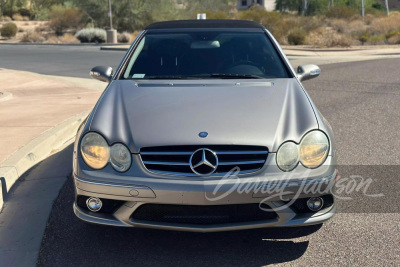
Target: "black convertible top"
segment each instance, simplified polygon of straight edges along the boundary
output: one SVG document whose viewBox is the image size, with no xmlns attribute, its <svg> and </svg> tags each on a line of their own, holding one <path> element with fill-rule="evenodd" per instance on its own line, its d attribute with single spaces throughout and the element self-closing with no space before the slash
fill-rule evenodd
<svg viewBox="0 0 400 267">
<path fill-rule="evenodd" d="M 192 28 L 251 28 L 264 29 L 264 27 L 258 23 L 252 21 L 240 20 L 177 20 L 175 21 L 157 22 L 150 25 L 145 30 L 160 29 L 171 29 Z"/>
</svg>

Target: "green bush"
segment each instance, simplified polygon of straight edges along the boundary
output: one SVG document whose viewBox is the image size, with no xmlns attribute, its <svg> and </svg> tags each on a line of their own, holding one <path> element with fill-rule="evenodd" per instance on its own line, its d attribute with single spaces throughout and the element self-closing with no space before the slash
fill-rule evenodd
<svg viewBox="0 0 400 267">
<path fill-rule="evenodd" d="M 18 30 L 18 29 L 15 23 L 9 22 L 4 24 L 1 30 L 1 36 L 3 37 L 10 38 L 15 36 Z"/>
<path fill-rule="evenodd" d="M 20 8 L 18 11 L 19 14 L 24 17 L 31 17 L 31 13 L 29 9 L 25 8 Z"/>
<path fill-rule="evenodd" d="M 368 38 L 368 43 L 373 45 L 382 44 L 383 44 L 385 39 L 385 35 L 372 35 L 374 36 L 370 36 L 369 40 Z"/>
<path fill-rule="evenodd" d="M 289 33 L 288 38 L 288 40 L 289 44 L 294 45 L 302 45 L 305 43 L 306 35 L 307 35 L 305 31 L 299 28 L 297 28 L 295 29 Z"/>
<path fill-rule="evenodd" d="M 358 37 L 358 39 L 361 43 L 363 45 L 369 40 L 371 36 L 370 35 L 368 32 L 362 32 L 364 33 L 360 33 Z"/>
<path fill-rule="evenodd" d="M 75 36 L 81 43 L 104 43 L 106 40 L 106 31 L 102 29 L 96 28 L 86 28 L 77 32 Z"/>
<path fill-rule="evenodd" d="M 383 10 L 384 8 L 382 3 L 380 2 L 373 2 L 371 6 L 373 8 L 379 10 Z"/>
</svg>

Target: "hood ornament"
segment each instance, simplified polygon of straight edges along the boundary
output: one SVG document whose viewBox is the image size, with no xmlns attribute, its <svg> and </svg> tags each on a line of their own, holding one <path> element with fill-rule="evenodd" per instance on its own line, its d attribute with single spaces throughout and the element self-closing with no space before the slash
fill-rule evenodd
<svg viewBox="0 0 400 267">
<path fill-rule="evenodd" d="M 209 175 L 215 172 L 218 166 L 218 158 L 215 152 L 209 149 L 203 148 L 196 150 L 191 156 L 189 161 L 190 167 L 193 172 L 198 175 L 204 176 Z"/>
<path fill-rule="evenodd" d="M 199 137 L 204 138 L 205 138 L 209 135 L 208 134 L 207 132 L 200 132 L 199 135 Z"/>
</svg>

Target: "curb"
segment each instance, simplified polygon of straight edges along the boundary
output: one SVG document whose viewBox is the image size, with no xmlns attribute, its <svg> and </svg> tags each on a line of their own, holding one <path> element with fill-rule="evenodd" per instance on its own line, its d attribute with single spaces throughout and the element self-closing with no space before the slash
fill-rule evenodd
<svg viewBox="0 0 400 267">
<path fill-rule="evenodd" d="M 110 46 L 106 45 L 108 46 L 102 46 L 101 45 L 100 50 L 107 51 L 126 51 L 129 49 L 129 45 L 128 47 L 124 47 L 116 46 L 114 47 Z"/>
<path fill-rule="evenodd" d="M 73 141 L 79 126 L 89 113 L 89 111 L 85 111 L 66 120 L 43 133 L 15 152 L 8 158 L 0 164 L 0 184 L 1 188 L 0 193 L 0 212 L 3 207 L 4 203 L 7 199 L 7 194 L 16 181 L 27 171 L 41 161 L 61 147 L 65 144 Z"/>
</svg>

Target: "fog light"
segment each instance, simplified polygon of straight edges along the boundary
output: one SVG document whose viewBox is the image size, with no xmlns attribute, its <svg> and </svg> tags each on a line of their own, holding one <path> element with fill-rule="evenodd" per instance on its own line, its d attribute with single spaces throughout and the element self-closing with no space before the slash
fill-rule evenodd
<svg viewBox="0 0 400 267">
<path fill-rule="evenodd" d="M 312 197 L 307 201 L 307 205 L 310 210 L 316 212 L 314 211 L 319 211 L 323 206 L 324 202 L 322 198 L 320 197 Z"/>
<path fill-rule="evenodd" d="M 93 212 L 95 212 L 99 211 L 102 207 L 102 202 L 99 198 L 95 197 L 91 197 L 87 199 L 86 204 L 89 210 Z"/>
</svg>

